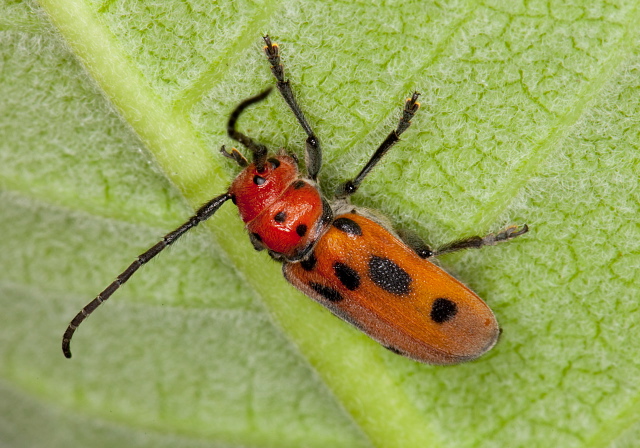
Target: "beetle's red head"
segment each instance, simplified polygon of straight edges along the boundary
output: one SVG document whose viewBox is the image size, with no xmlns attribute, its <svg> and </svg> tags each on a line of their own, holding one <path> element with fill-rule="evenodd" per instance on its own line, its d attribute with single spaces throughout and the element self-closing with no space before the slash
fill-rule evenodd
<svg viewBox="0 0 640 448">
<path fill-rule="evenodd" d="M 255 163 L 251 163 L 239 174 L 231 185 L 229 191 L 233 201 L 238 207 L 242 219 L 245 223 L 252 220 L 263 210 L 280 196 L 290 183 L 297 179 L 299 175 L 297 161 L 291 156 L 282 154 L 267 159 L 262 170 L 258 170 Z"/>
</svg>

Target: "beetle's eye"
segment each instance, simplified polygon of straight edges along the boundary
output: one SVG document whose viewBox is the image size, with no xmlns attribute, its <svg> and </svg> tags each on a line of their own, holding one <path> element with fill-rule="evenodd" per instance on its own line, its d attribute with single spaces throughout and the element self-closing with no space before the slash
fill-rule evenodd
<svg viewBox="0 0 640 448">
<path fill-rule="evenodd" d="M 258 185 L 259 186 L 263 185 L 266 181 L 267 180 L 263 177 L 256 175 L 253 179 L 254 184 Z"/>
<path fill-rule="evenodd" d="M 274 158 L 267 159 L 269 160 L 267 161 L 271 164 L 271 168 L 275 170 L 276 169 L 280 166 L 280 161 Z"/>
</svg>

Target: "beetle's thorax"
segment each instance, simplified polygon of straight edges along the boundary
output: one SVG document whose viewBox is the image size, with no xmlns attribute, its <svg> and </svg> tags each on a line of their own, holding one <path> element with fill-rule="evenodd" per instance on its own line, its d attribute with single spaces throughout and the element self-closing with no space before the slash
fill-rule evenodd
<svg viewBox="0 0 640 448">
<path fill-rule="evenodd" d="M 323 199 L 316 185 L 307 179 L 301 178 L 296 162 L 290 155 L 279 155 L 269 159 L 262 171 L 258 171 L 255 164 L 250 164 L 236 177 L 229 190 L 244 222 L 256 249 L 267 249 L 277 258 L 293 261 L 301 259 L 308 253 L 331 219 L 331 210 Z"/>
</svg>

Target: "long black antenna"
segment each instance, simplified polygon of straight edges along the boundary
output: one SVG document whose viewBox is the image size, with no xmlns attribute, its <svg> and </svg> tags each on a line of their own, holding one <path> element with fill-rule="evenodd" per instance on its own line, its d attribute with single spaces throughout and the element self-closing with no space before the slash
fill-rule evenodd
<svg viewBox="0 0 640 448">
<path fill-rule="evenodd" d="M 62 350 L 66 358 L 71 358 L 70 343 L 74 333 L 80 324 L 105 301 L 136 272 L 139 268 L 145 264 L 189 230 L 196 226 L 201 222 L 211 217 L 221 206 L 221 205 L 232 197 L 228 192 L 213 199 L 201 207 L 189 220 L 179 227 L 166 235 L 158 243 L 142 254 L 124 271 L 103 291 L 94 299 L 90 302 L 74 317 L 68 326 L 63 336 L 62 343 Z"/>
<path fill-rule="evenodd" d="M 227 132 L 229 137 L 237 141 L 250 150 L 253 154 L 253 159 L 257 169 L 259 172 L 263 170 L 267 156 L 268 148 L 262 144 L 255 142 L 254 140 L 235 129 L 237 120 L 243 111 L 249 106 L 265 99 L 271 92 L 274 87 L 270 87 L 262 92 L 241 102 L 234 110 L 230 116 L 227 126 Z"/>
</svg>

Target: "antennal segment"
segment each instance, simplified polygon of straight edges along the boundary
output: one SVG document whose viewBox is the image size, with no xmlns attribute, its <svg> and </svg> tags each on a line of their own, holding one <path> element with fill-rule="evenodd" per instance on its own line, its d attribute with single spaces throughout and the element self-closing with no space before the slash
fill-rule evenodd
<svg viewBox="0 0 640 448">
<path fill-rule="evenodd" d="M 179 227 L 166 235 L 158 243 L 142 254 L 128 267 L 103 291 L 94 299 L 83 308 L 72 320 L 68 326 L 63 336 L 62 343 L 62 350 L 66 358 L 71 358 L 70 344 L 72 337 L 79 325 L 105 301 L 136 272 L 139 268 L 145 264 L 189 230 L 196 226 L 201 222 L 211 217 L 220 207 L 225 202 L 231 198 L 231 194 L 225 193 L 213 199 L 200 208 L 189 220 Z"/>
<path fill-rule="evenodd" d="M 251 138 L 236 130 L 236 122 L 243 111 L 250 106 L 265 99 L 271 92 L 273 88 L 271 86 L 257 95 L 249 98 L 241 102 L 235 109 L 230 116 L 227 126 L 227 132 L 229 137 L 237 141 L 250 150 L 253 154 L 254 162 L 258 171 L 262 171 L 267 157 L 268 150 L 266 146 L 256 142 Z"/>
</svg>

